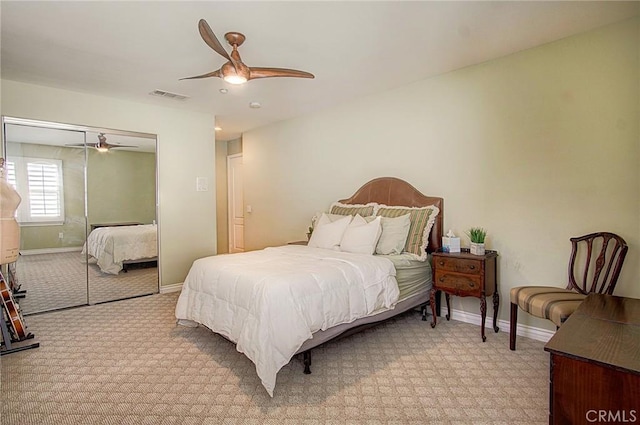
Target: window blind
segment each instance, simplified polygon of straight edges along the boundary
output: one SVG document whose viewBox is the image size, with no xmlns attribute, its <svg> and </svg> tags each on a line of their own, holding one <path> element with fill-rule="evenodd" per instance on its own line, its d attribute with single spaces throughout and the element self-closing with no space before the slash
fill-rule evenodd
<svg viewBox="0 0 640 425">
<path fill-rule="evenodd" d="M 29 189 L 29 196 L 30 216 L 34 219 L 60 217 L 61 207 L 59 190 L 60 186 L 59 179 L 58 167 L 54 164 L 42 162 L 27 162 L 27 174 Z"/>
</svg>

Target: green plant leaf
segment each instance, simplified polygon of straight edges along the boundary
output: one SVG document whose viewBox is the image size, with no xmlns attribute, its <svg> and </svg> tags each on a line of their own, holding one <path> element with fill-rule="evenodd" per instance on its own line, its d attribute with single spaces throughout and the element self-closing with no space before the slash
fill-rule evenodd
<svg viewBox="0 0 640 425">
<path fill-rule="evenodd" d="M 487 233 L 485 229 L 480 227 L 472 227 L 466 233 L 470 239 L 471 243 L 484 243 L 485 241 L 486 235 Z"/>
</svg>

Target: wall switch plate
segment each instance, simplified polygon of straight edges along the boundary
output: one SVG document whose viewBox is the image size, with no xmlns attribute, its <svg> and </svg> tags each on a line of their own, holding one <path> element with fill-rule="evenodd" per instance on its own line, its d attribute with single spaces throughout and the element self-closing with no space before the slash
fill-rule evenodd
<svg viewBox="0 0 640 425">
<path fill-rule="evenodd" d="M 196 190 L 199 191 L 208 191 L 208 179 L 205 177 L 197 177 L 196 182 Z"/>
</svg>

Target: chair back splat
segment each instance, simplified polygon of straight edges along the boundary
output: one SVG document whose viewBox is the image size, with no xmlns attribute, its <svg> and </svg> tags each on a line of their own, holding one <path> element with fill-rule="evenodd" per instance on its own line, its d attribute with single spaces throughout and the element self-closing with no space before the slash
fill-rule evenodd
<svg viewBox="0 0 640 425">
<path fill-rule="evenodd" d="M 585 295 L 594 292 L 611 295 L 615 288 L 628 248 L 624 240 L 616 234 L 605 232 L 600 232 L 578 237 L 571 238 L 572 251 L 569 263 L 569 282 L 567 288 Z"/>
</svg>

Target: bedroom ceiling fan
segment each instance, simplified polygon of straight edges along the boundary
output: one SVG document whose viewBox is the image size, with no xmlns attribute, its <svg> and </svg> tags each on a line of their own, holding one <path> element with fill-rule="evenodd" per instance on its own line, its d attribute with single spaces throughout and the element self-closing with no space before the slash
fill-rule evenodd
<svg viewBox="0 0 640 425">
<path fill-rule="evenodd" d="M 98 141 L 92 146 L 100 152 L 106 152 L 113 148 L 126 148 L 124 147 L 133 148 L 137 148 L 138 146 L 131 145 L 111 144 L 107 143 L 104 133 L 100 133 L 98 136 Z M 66 146 L 80 147 L 84 147 L 86 144 L 67 144 Z"/>
<path fill-rule="evenodd" d="M 264 78 L 281 77 L 314 78 L 313 74 L 303 71 L 291 69 L 281 68 L 247 67 L 242 61 L 239 53 L 237 49 L 245 40 L 245 36 L 237 32 L 229 32 L 225 34 L 225 39 L 232 47 L 232 51 L 230 55 L 226 52 L 206 21 L 202 18 L 198 24 L 199 32 L 205 43 L 217 53 L 224 57 L 227 61 L 221 68 L 215 71 L 196 76 L 183 78 L 180 80 L 189 79 L 196 79 L 212 77 L 218 77 L 232 84 L 242 84 L 252 79 Z"/>
</svg>

